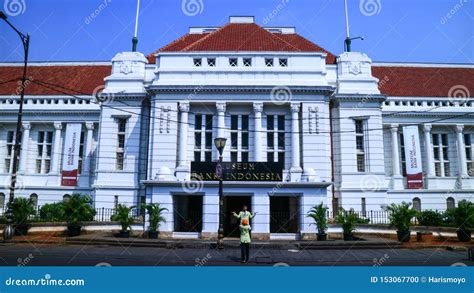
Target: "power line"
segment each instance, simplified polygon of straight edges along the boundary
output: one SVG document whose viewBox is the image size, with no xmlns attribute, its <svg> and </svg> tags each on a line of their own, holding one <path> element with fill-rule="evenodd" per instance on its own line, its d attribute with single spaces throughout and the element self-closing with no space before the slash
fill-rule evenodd
<svg viewBox="0 0 474 293">
<path fill-rule="evenodd" d="M 173 122 L 179 124 L 185 124 L 189 126 L 194 126 L 196 125 L 189 122 L 185 123 L 181 121 L 152 116 L 140 113 L 138 113 L 119 108 L 106 104 L 102 104 L 101 106 L 110 108 L 119 111 L 143 117 L 168 122 Z M 417 126 L 421 125 L 434 123 L 446 120 L 468 116 L 474 114 L 474 113 L 465 112 L 464 114 L 458 115 L 453 115 L 446 117 L 425 122 L 420 123 L 404 124 L 404 126 Z M 307 132 L 301 131 L 296 133 L 303 134 L 327 134 L 331 133 L 335 134 L 342 133 L 355 133 L 355 128 L 354 130 L 338 131 L 319 131 L 315 130 L 311 132 Z M 87 100 L 87 99 L 71 94 L 62 91 L 43 84 L 44 83 L 36 80 L 32 82 L 35 82 L 42 86 L 61 93 L 79 99 L 83 100 Z M 226 127 L 219 127 L 213 125 L 211 129 L 219 129 L 231 131 L 236 130 Z M 366 131 L 375 131 L 387 129 L 387 128 L 393 128 L 391 127 L 387 127 L 367 129 Z M 268 130 L 261 130 L 259 131 L 250 129 L 245 131 L 254 133 L 259 132 L 264 133 L 268 133 Z M 429 112 L 434 109 L 423 111 L 415 111 L 415 112 L 420 114 Z M 294 132 L 286 131 L 280 131 L 280 133 L 291 134 Z M 339 118 L 342 119 L 354 119 L 354 117 L 348 117 L 346 118 Z M 378 116 L 378 115 L 374 117 L 378 117 L 383 118 L 382 115 Z M 407 113 L 413 112 L 413 111 L 408 111 Z M 394 115 L 401 114 L 399 112 Z"/>
<path fill-rule="evenodd" d="M 82 95 L 91 96 L 89 93 L 85 93 L 78 91 L 75 89 L 68 88 L 60 85 L 43 81 L 40 80 L 40 82 L 53 86 L 54 86 L 70 91 L 75 92 Z M 443 107 L 443 105 L 439 105 L 428 110 L 422 111 L 406 111 L 402 113 L 419 113 L 428 112 L 432 111 L 441 107 Z M 117 101 L 129 107 L 133 107 L 135 106 L 125 103 L 124 101 L 119 100 Z M 169 109 L 165 109 L 168 111 L 180 113 L 180 111 L 179 110 Z M 188 111 L 189 114 L 204 114 L 199 112 L 198 112 Z M 399 112 L 397 112 L 390 114 L 384 116 L 386 117 L 399 114 Z M 229 113 L 225 113 L 224 116 L 226 117 L 230 117 L 233 115 Z M 298 120 L 309 120 L 313 118 L 306 118 L 302 117 Z M 379 117 L 379 115 L 369 115 L 367 116 L 363 116 L 366 117 Z M 161 110 L 163 109 L 160 107 L 151 107 L 150 105 L 150 108 Z M 348 119 L 343 117 L 339 118 L 334 118 L 333 116 L 332 120 L 344 119 Z M 320 117 L 324 119 L 330 117 L 328 116 L 324 117 L 324 116 Z M 284 119 L 288 121 L 293 121 L 293 119 L 288 119 Z M 110 94 L 113 98 L 116 94 Z M 368 95 L 366 96 L 370 96 L 372 95 Z M 292 101 L 288 101 L 288 103 L 290 102 Z"/>
</svg>

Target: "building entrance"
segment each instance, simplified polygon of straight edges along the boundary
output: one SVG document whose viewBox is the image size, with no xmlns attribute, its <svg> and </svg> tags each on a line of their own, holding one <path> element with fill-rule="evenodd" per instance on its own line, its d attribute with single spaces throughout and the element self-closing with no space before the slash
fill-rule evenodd
<svg viewBox="0 0 474 293">
<path fill-rule="evenodd" d="M 239 237 L 240 233 L 239 228 L 240 221 L 236 217 L 232 216 L 232 212 L 239 213 L 242 209 L 242 205 L 247 205 L 249 211 L 253 212 L 251 209 L 251 196 L 228 196 L 224 198 L 224 237 Z"/>
</svg>

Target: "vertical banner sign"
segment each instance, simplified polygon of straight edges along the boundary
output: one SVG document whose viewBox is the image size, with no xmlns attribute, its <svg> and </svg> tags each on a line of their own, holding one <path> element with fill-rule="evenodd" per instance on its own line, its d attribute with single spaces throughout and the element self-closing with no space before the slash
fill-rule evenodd
<svg viewBox="0 0 474 293">
<path fill-rule="evenodd" d="M 420 146 L 419 133 L 417 126 L 403 126 L 403 132 L 404 144 L 406 164 L 407 184 L 407 189 L 419 189 L 423 188 L 423 183 L 422 166 Z"/>
<path fill-rule="evenodd" d="M 64 147 L 63 153 L 62 168 L 62 180 L 61 184 L 64 186 L 76 186 L 77 182 L 78 168 L 79 156 L 80 138 L 82 129 L 82 125 L 78 123 L 72 124 L 67 124 L 66 129 Z"/>
</svg>

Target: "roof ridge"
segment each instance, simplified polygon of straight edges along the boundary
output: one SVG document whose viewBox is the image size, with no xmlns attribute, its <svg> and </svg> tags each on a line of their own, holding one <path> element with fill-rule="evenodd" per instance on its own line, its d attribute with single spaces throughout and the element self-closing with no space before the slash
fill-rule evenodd
<svg viewBox="0 0 474 293">
<path fill-rule="evenodd" d="M 190 48 L 202 42 L 211 36 L 215 35 L 223 29 L 232 24 L 230 23 L 228 23 L 216 30 L 207 34 L 207 35 L 200 39 L 192 43 L 180 50 L 181 51 L 189 51 Z"/>
<path fill-rule="evenodd" d="M 154 51 L 155 52 L 150 53 L 149 55 L 158 53 L 159 52 L 166 49 L 167 48 L 177 43 L 186 38 L 189 34 L 188 33 L 183 35 L 182 36 L 177 39 L 176 39 L 170 43 L 159 49 Z"/>
</svg>

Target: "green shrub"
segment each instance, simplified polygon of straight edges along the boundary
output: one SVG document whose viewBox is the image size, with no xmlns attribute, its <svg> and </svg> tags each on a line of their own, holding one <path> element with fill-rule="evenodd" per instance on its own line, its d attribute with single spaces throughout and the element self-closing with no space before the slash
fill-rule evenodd
<svg viewBox="0 0 474 293">
<path fill-rule="evenodd" d="M 322 202 L 318 205 L 313 206 L 309 212 L 308 211 L 307 217 L 309 217 L 313 219 L 317 227 L 319 235 L 320 234 L 325 234 L 327 230 L 328 226 L 328 222 L 327 215 L 328 208 L 324 206 Z"/>
<path fill-rule="evenodd" d="M 43 221 L 59 222 L 65 220 L 64 203 L 62 202 L 58 202 L 56 203 L 52 203 L 44 204 L 40 209 L 40 219 Z"/>
<path fill-rule="evenodd" d="M 356 223 L 359 224 L 369 224 L 370 220 L 371 219 L 365 218 L 360 218 L 356 213 Z"/>
<path fill-rule="evenodd" d="M 96 212 L 92 205 L 92 200 L 89 196 L 85 195 L 77 194 L 73 194 L 68 200 L 63 203 L 64 209 L 65 219 L 68 225 L 82 225 L 82 222 L 91 221 L 94 219 Z"/>
<path fill-rule="evenodd" d="M 417 216 L 418 212 L 411 207 L 411 203 L 403 202 L 401 204 L 397 204 L 393 203 L 383 209 L 389 213 L 388 219 L 389 217 L 390 227 L 395 227 L 399 231 L 409 231 L 411 224 L 411 219 L 416 216 Z"/>
<path fill-rule="evenodd" d="M 131 211 L 134 207 L 129 207 L 123 204 L 118 204 L 117 209 L 116 207 L 115 213 L 111 218 L 112 221 L 118 221 L 121 226 L 121 230 L 125 232 L 131 230 L 131 226 L 134 222 L 134 218 L 130 215 Z"/>
<path fill-rule="evenodd" d="M 443 214 L 436 211 L 430 210 L 424 210 L 426 211 L 419 212 L 417 216 L 417 219 L 419 223 L 419 225 L 424 226 L 441 226 L 443 222 Z"/>
<path fill-rule="evenodd" d="M 150 222 L 149 230 L 154 232 L 158 230 L 160 223 L 165 222 L 166 222 L 166 220 L 162 215 L 164 211 L 168 211 L 168 209 L 166 208 L 162 208 L 159 203 L 151 203 L 144 206 L 145 210 L 146 209 L 149 216 L 149 224 Z"/>
<path fill-rule="evenodd" d="M 447 211 L 447 215 L 451 218 L 457 228 L 462 230 L 474 227 L 474 203 L 467 200 L 461 200 L 456 208 L 450 209 Z"/>
<path fill-rule="evenodd" d="M 35 215 L 36 211 L 34 206 L 34 202 L 29 198 L 21 197 L 15 197 L 13 201 L 11 206 L 13 214 L 13 223 L 17 225 L 26 224 L 30 221 L 29 220 L 30 216 Z"/>
<path fill-rule="evenodd" d="M 341 225 L 343 230 L 343 233 L 347 235 L 352 233 L 355 230 L 358 218 L 357 214 L 351 209 L 352 210 L 347 211 L 342 208 L 340 208 L 337 213 L 335 218 L 335 222 Z"/>
</svg>

